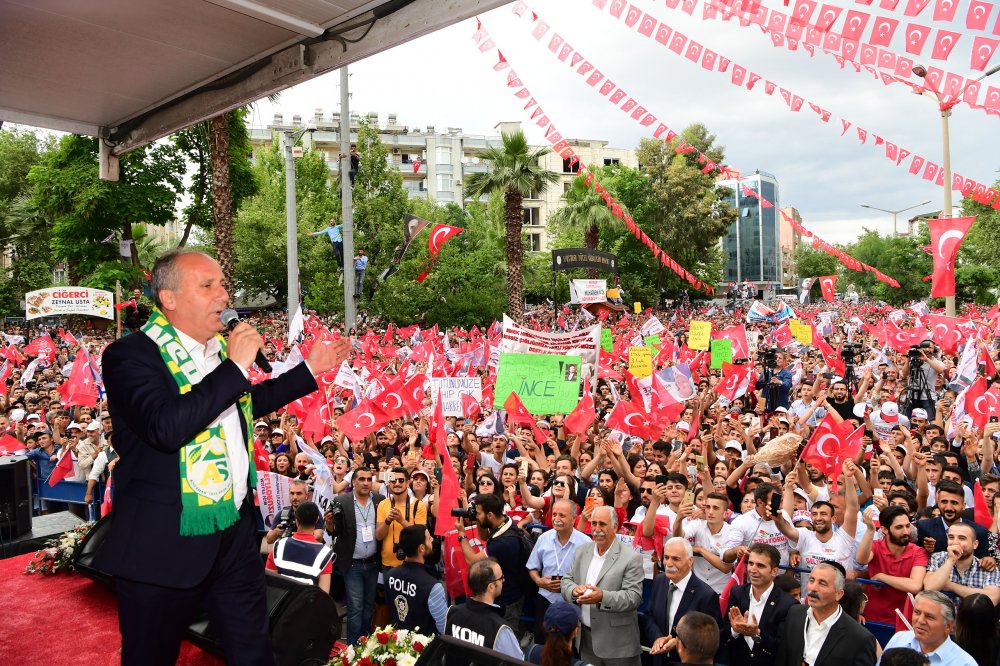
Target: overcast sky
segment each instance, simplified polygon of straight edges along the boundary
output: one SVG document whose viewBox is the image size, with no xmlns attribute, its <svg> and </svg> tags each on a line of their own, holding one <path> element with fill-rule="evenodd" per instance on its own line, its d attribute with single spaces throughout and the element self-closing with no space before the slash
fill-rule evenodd
<svg viewBox="0 0 1000 666">
<path fill-rule="evenodd" d="M 833 113 L 831 122 L 824 125 L 806 104 L 800 113 L 791 113 L 778 93 L 767 97 L 762 79 L 751 91 L 731 85 L 729 73 L 710 72 L 639 34 L 585 0 L 549 0 L 528 5 L 593 64 L 671 128 L 680 129 L 696 120 L 705 123 L 725 148 L 728 164 L 745 171 L 765 170 L 778 176 L 781 206 L 798 207 L 806 225 L 831 242 L 850 242 L 865 227 L 891 232 L 892 216 L 860 208 L 860 203 L 895 210 L 931 199 L 932 203 L 900 215 L 901 222 L 913 214 L 940 209 L 944 190 L 908 173 L 909 158 L 898 167 L 884 157 L 884 147 L 859 143 L 854 126 L 841 138 L 841 117 L 935 162 L 941 162 L 941 120 L 935 103 L 899 84 L 888 86 L 866 74 L 840 68 L 832 56 L 772 47 L 770 38 L 756 27 L 741 28 L 736 21 L 703 20 L 700 2 L 693 17 L 650 0 L 634 0 L 640 8 L 713 50 Z M 543 134 L 505 84 L 505 73 L 494 72 L 497 50 L 482 55 L 471 40 L 476 20 L 470 19 L 351 66 L 352 112 L 377 112 L 381 123 L 394 111 L 400 124 L 423 128 L 461 127 L 465 133 L 493 135 L 497 122 L 522 120 L 530 142 L 543 143 Z M 531 14 L 517 19 L 508 5 L 481 16 L 482 22 L 514 69 L 565 137 L 607 140 L 612 147 L 633 147 L 654 128 L 642 127 L 584 83 L 584 78 L 547 51 L 548 35 L 540 42 L 531 37 Z M 996 180 L 1000 119 L 960 103 L 951 119 L 952 168 L 966 176 L 989 185 Z M 277 104 L 259 101 L 251 120 L 256 127 L 269 124 L 275 111 L 310 118 L 317 107 L 329 114 L 340 106 L 338 71 L 283 92 Z M 962 0 L 954 24 L 932 22 L 933 1 L 918 22 L 964 33 L 945 68 L 968 76 L 973 32 L 964 30 L 967 0 Z M 832 4 L 903 19 L 891 46 L 902 53 L 904 2 L 894 13 L 842 0 Z M 781 0 L 770 0 L 763 5 L 782 10 Z M 928 57 L 933 43 L 933 32 L 924 49 Z M 988 81 L 1000 88 L 1000 73 Z M 924 58 L 929 67 L 943 63 Z"/>
</svg>

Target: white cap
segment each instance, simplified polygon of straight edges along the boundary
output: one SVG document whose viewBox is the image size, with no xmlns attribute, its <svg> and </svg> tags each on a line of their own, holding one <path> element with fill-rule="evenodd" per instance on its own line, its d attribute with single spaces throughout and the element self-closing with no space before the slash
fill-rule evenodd
<svg viewBox="0 0 1000 666">
<path fill-rule="evenodd" d="M 743 448 L 740 442 L 736 440 L 730 440 L 725 443 L 724 449 L 734 449 L 742 452 Z"/>
<path fill-rule="evenodd" d="M 880 416 L 883 421 L 892 422 L 898 421 L 899 415 L 899 411 L 898 404 L 894 402 L 886 402 L 881 405 Z"/>
<path fill-rule="evenodd" d="M 279 429 L 276 428 L 271 431 L 271 434 L 278 434 L 285 435 L 285 433 L 283 430 Z"/>
<path fill-rule="evenodd" d="M 102 426 L 98 421 L 94 420 L 87 424 L 86 430 L 89 432 L 100 430 Z"/>
<path fill-rule="evenodd" d="M 70 430 L 74 429 L 83 430 L 83 426 L 79 423 L 74 421 L 70 423 L 67 427 L 67 431 Z"/>
<path fill-rule="evenodd" d="M 39 420 L 41 420 L 39 415 L 34 413 L 32 414 L 28 414 L 26 418 L 26 421 Z"/>
<path fill-rule="evenodd" d="M 262 420 L 255 423 L 254 426 L 255 429 L 262 426 L 267 428 L 269 424 L 265 421 Z"/>
<path fill-rule="evenodd" d="M 928 419 L 927 411 L 922 408 L 914 408 L 911 414 L 911 418 L 918 418 L 926 420 Z"/>
<path fill-rule="evenodd" d="M 15 408 L 17 409 L 12 410 L 9 416 L 10 419 L 15 422 L 20 422 L 25 419 L 26 413 L 24 409 L 20 408 Z"/>
<path fill-rule="evenodd" d="M 690 431 L 690 424 L 685 421 L 681 421 L 676 424 L 676 428 L 679 430 Z"/>
</svg>

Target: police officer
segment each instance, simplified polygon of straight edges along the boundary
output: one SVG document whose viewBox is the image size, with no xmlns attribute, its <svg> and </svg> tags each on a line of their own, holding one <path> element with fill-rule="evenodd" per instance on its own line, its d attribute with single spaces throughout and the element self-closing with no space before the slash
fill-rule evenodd
<svg viewBox="0 0 1000 666">
<path fill-rule="evenodd" d="M 404 560 L 402 564 L 389 570 L 385 578 L 385 597 L 389 610 L 390 623 L 398 629 L 412 630 L 431 635 L 442 632 L 444 628 L 448 605 L 443 585 L 429 573 L 424 565 L 425 559 L 433 550 L 433 539 L 425 525 L 409 525 L 400 531 L 396 556 Z"/>
<path fill-rule="evenodd" d="M 451 607 L 447 614 L 445 634 L 479 646 L 489 648 L 516 659 L 523 659 L 523 653 L 513 630 L 504 621 L 502 608 L 494 602 L 501 595 L 504 579 L 503 571 L 495 559 L 488 558 L 475 561 L 471 566 L 468 581 L 472 594 L 471 599 L 463 604 Z"/>
<path fill-rule="evenodd" d="M 333 551 L 323 543 L 317 541 L 313 531 L 320 516 L 318 505 L 310 501 L 302 501 L 295 511 L 296 531 L 291 536 L 281 538 L 276 542 L 267 562 L 267 569 L 274 571 L 287 578 L 320 587 L 323 591 L 329 593 L 333 562 L 335 555 Z"/>
</svg>

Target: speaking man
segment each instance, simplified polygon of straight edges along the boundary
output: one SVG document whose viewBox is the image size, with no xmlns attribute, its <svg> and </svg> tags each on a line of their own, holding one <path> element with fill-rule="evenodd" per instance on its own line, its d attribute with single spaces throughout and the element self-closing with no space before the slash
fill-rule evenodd
<svg viewBox="0 0 1000 666">
<path fill-rule="evenodd" d="M 273 380 L 251 385 L 247 372 L 264 345 L 260 334 L 246 323 L 237 324 L 225 343 L 220 315 L 229 302 L 220 265 L 205 253 L 180 249 L 161 256 L 152 269 L 152 296 L 156 306 L 142 330 L 110 344 L 103 356 L 103 369 L 119 461 L 115 471 L 116 496 L 108 536 L 97 554 L 94 565 L 116 577 L 123 664 L 175 664 L 184 631 L 202 607 L 207 609 L 230 664 L 274 664 L 269 635 L 263 564 L 258 554 L 253 502 L 249 494 L 257 479 L 248 435 L 254 416 L 263 416 L 318 388 L 314 376 L 337 366 L 349 356 L 349 340 L 314 345 L 306 362 Z"/>
<path fill-rule="evenodd" d="M 594 666 L 637 666 L 640 662 L 639 656 L 641 651 L 637 611 L 642 602 L 642 585 L 644 574 L 640 555 L 636 551 L 626 548 L 616 537 L 618 526 L 616 513 L 613 507 L 601 506 L 594 509 L 591 519 L 591 533 L 594 543 L 579 546 L 574 553 L 572 568 L 561 580 L 561 592 L 564 600 L 580 604 L 582 611 L 582 624 L 580 654 L 583 661 Z"/>
</svg>

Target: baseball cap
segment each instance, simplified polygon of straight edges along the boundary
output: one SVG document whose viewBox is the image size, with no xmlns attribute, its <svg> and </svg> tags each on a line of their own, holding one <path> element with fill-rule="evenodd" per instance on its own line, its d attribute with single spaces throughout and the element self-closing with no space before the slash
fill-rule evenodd
<svg viewBox="0 0 1000 666">
<path fill-rule="evenodd" d="M 276 434 L 280 434 L 284 436 L 284 431 L 276 428 L 277 429 L 273 429 L 271 432 L 272 435 Z"/>
<path fill-rule="evenodd" d="M 897 403 L 893 402 L 887 402 L 882 404 L 880 411 L 880 417 L 883 421 L 890 422 L 896 422 L 899 417 L 899 411 Z"/>
<path fill-rule="evenodd" d="M 793 513 L 792 520 L 793 525 L 799 522 L 807 522 L 811 524 L 812 520 L 810 512 L 805 510 L 798 510 Z"/>
<path fill-rule="evenodd" d="M 773 411 L 782 413 L 786 413 L 788 412 L 787 408 L 786 408 L 782 406 L 779 406 Z"/>
<path fill-rule="evenodd" d="M 855 417 L 863 419 L 866 411 L 868 407 L 867 403 L 862 402 L 854 405 L 852 410 Z"/>
<path fill-rule="evenodd" d="M 730 440 L 725 443 L 724 449 L 734 449 L 738 451 L 742 452 L 743 449 L 741 444 L 736 440 Z"/>
<path fill-rule="evenodd" d="M 690 431 L 690 424 L 685 421 L 681 421 L 677 423 L 676 428 L 679 430 Z"/>
<path fill-rule="evenodd" d="M 71 422 L 67 427 L 67 430 L 77 429 L 78 430 L 82 430 L 83 428 L 80 423 L 73 421 L 75 422 Z"/>
<path fill-rule="evenodd" d="M 259 427 L 267 427 L 270 425 L 265 421 L 262 420 L 255 423 L 254 426 L 255 429 Z"/>
<path fill-rule="evenodd" d="M 580 611 L 578 607 L 565 601 L 558 601 L 550 606 L 545 613 L 543 621 L 544 627 L 550 635 L 569 636 L 579 624 L 580 618 Z"/>
<path fill-rule="evenodd" d="M 320 442 L 321 445 L 326 443 L 327 442 L 333 442 L 334 438 L 332 436 L 328 435 L 322 438 Z"/>
<path fill-rule="evenodd" d="M 423 475 L 429 484 L 430 478 L 426 471 L 422 469 L 418 468 L 412 472 L 410 476 L 411 480 L 414 477 L 418 475 Z"/>
<path fill-rule="evenodd" d="M 102 426 L 98 421 L 91 421 L 86 428 L 87 432 L 92 431 L 100 430 Z"/>
<path fill-rule="evenodd" d="M 26 421 L 40 420 L 40 416 L 37 414 L 30 414 L 26 416 Z"/>
<path fill-rule="evenodd" d="M 17 408 L 12 410 L 9 416 L 12 421 L 16 422 L 20 422 L 24 420 L 26 415 L 25 409 Z"/>
<path fill-rule="evenodd" d="M 926 410 L 922 408 L 914 408 L 912 411 L 911 418 L 917 418 L 926 420 L 928 419 L 928 415 Z"/>
</svg>

